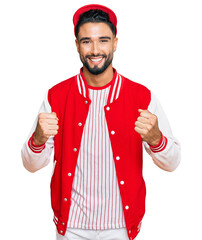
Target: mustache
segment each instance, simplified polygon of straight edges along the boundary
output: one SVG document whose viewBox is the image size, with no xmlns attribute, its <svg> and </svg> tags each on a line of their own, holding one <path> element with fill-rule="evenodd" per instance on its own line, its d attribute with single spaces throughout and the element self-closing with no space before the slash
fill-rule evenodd
<svg viewBox="0 0 202 240">
<path fill-rule="evenodd" d="M 88 55 L 84 56 L 87 58 L 96 57 L 102 57 L 107 58 L 107 55 L 103 54 L 96 55 L 92 54 L 94 55 Z"/>
</svg>

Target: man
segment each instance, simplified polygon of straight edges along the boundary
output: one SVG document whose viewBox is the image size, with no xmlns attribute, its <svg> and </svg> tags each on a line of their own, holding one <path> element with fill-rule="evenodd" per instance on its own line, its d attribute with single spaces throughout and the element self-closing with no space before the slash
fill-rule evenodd
<svg viewBox="0 0 202 240">
<path fill-rule="evenodd" d="M 49 90 L 36 121 L 22 150 L 22 157 L 25 168 L 31 172 L 35 172 L 48 164 L 51 152 L 54 147 L 54 171 L 51 182 L 51 200 L 54 213 L 54 221 L 57 227 L 57 239 L 114 239 L 118 240 L 135 239 L 140 229 L 141 223 L 145 210 L 145 185 L 142 175 L 142 144 L 157 166 L 167 171 L 172 171 L 178 166 L 180 159 L 180 147 L 178 142 L 172 135 L 168 121 L 158 101 L 150 90 L 145 87 L 130 80 L 119 74 L 112 66 L 113 54 L 116 50 L 117 44 L 117 19 L 115 13 L 110 9 L 104 6 L 92 4 L 83 7 L 76 11 L 73 18 L 74 28 L 76 39 L 76 47 L 83 65 L 80 74 L 58 84 Z"/>
</svg>

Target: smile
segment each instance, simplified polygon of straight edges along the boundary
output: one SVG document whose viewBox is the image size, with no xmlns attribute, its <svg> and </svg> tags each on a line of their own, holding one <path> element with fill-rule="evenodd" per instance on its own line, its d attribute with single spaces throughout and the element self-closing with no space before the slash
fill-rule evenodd
<svg viewBox="0 0 202 240">
<path fill-rule="evenodd" d="M 102 60 L 104 58 L 102 57 L 100 58 L 95 58 L 97 59 L 91 58 L 89 59 L 94 62 L 98 62 Z"/>
<path fill-rule="evenodd" d="M 92 62 L 92 63 L 97 64 L 101 63 L 104 58 L 105 57 L 100 57 L 96 58 L 98 57 L 94 58 L 96 57 L 92 57 L 88 59 Z"/>
</svg>

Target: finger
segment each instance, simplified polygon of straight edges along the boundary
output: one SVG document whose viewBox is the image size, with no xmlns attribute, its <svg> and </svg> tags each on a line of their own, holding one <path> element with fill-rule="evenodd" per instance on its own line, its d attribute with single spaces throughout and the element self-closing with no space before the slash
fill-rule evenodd
<svg viewBox="0 0 202 240">
<path fill-rule="evenodd" d="M 137 121 L 135 125 L 137 125 L 135 126 L 142 130 L 142 133 L 147 134 L 148 134 L 151 129 L 152 129 L 152 125 L 148 124 L 145 124 L 138 122 Z"/>
<path fill-rule="evenodd" d="M 56 113 L 40 113 L 39 116 L 39 118 L 44 119 L 57 119 L 58 121 L 57 115 L 56 117 Z"/>
<path fill-rule="evenodd" d="M 50 113 L 54 116 L 55 116 L 56 119 L 58 119 L 57 116 L 58 115 L 54 112 Z"/>
<path fill-rule="evenodd" d="M 46 129 L 45 134 L 47 137 L 54 136 L 58 133 L 58 130 L 56 129 L 52 129 L 54 130 L 47 130 Z"/>
<path fill-rule="evenodd" d="M 47 138 L 48 137 L 54 136 L 58 134 L 58 131 L 56 130 L 50 130 L 52 131 L 48 131 L 46 134 Z"/>
<path fill-rule="evenodd" d="M 146 130 L 138 127 L 137 126 L 134 128 L 136 132 L 140 134 L 142 138 L 145 134 Z"/>
<path fill-rule="evenodd" d="M 56 119 L 49 119 L 51 118 L 48 119 L 44 118 L 40 118 L 38 122 L 41 127 L 45 129 L 46 127 L 47 129 L 51 127 L 49 126 L 55 126 L 53 125 L 57 126 L 58 124 L 58 120 Z"/>
<path fill-rule="evenodd" d="M 137 121 L 145 124 L 149 124 L 150 122 L 148 118 L 142 117 L 141 116 L 137 118 Z"/>
<path fill-rule="evenodd" d="M 58 120 L 56 119 L 48 119 L 48 125 L 57 125 L 58 124 Z"/>
<path fill-rule="evenodd" d="M 146 124 L 139 121 L 136 121 L 135 124 L 136 127 L 143 129 L 144 129 L 148 126 Z"/>
<path fill-rule="evenodd" d="M 145 118 L 149 118 L 147 119 L 152 118 L 153 119 L 155 115 L 154 115 L 150 112 L 148 110 L 144 110 L 138 109 L 140 110 L 139 113 L 140 111 L 140 116 Z"/>
<path fill-rule="evenodd" d="M 150 116 L 150 112 L 148 110 L 144 110 L 140 109 L 138 110 L 139 112 L 141 117 L 149 118 Z"/>
<path fill-rule="evenodd" d="M 48 128 L 48 130 L 58 130 L 59 128 L 59 126 L 57 125 L 49 125 Z"/>
</svg>

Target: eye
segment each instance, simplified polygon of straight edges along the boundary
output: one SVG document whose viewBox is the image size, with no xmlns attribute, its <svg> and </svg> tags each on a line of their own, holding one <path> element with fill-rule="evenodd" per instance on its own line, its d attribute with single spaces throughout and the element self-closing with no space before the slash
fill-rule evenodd
<svg viewBox="0 0 202 240">
<path fill-rule="evenodd" d="M 90 43 L 90 41 L 88 40 L 86 40 L 81 43 L 86 44 Z"/>
<path fill-rule="evenodd" d="M 106 39 L 102 39 L 101 42 L 104 42 L 102 43 L 107 42 L 109 41 Z"/>
</svg>

